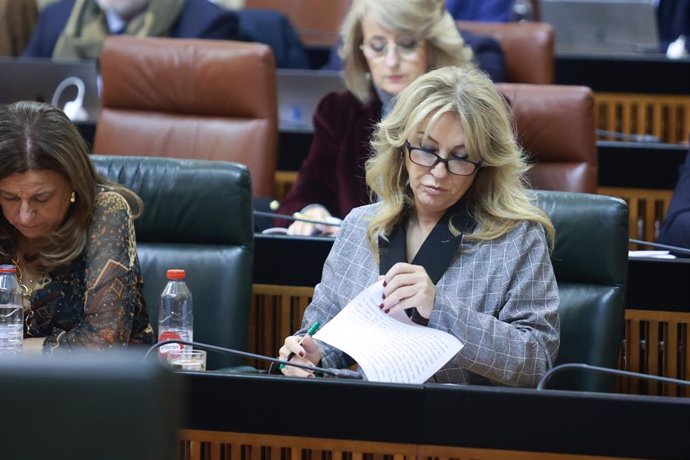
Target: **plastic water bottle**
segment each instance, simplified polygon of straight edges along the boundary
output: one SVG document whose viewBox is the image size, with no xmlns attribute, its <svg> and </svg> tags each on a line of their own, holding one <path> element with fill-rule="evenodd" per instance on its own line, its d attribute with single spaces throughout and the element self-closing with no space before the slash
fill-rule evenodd
<svg viewBox="0 0 690 460">
<path fill-rule="evenodd" d="M 185 270 L 179 269 L 171 269 L 166 271 L 168 282 L 161 295 L 158 326 L 158 341 L 175 340 L 193 341 L 193 304 L 192 295 L 184 280 L 186 276 Z M 159 353 L 163 358 L 169 351 L 184 350 L 191 350 L 191 346 L 187 346 L 180 344 L 168 344 L 159 348 Z"/>
<path fill-rule="evenodd" d="M 16 277 L 16 265 L 0 265 L 0 355 L 14 355 L 22 353 L 23 341 L 23 315 L 22 292 Z"/>
</svg>

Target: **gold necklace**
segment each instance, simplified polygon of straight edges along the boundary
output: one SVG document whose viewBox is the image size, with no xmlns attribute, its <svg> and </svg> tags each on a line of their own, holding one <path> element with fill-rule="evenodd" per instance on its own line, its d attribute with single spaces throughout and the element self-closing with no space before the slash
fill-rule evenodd
<svg viewBox="0 0 690 460">
<path fill-rule="evenodd" d="M 31 302 L 35 286 L 35 282 L 30 278 L 28 276 L 28 271 L 26 272 L 27 276 L 27 283 L 24 282 L 24 272 L 19 263 L 18 257 L 15 259 L 11 259 L 16 268 L 17 280 L 22 292 L 24 313 L 25 311 L 24 320 L 25 337 L 29 337 L 33 336 L 31 329 L 34 313 Z"/>
<path fill-rule="evenodd" d="M 23 295 L 26 299 L 30 300 L 39 283 L 39 280 L 33 280 L 29 275 L 28 270 L 22 268 L 19 262 L 19 258 L 15 258 L 17 259 L 12 259 L 13 264 L 17 267 L 17 279 Z M 40 280 L 42 285 L 45 276 Z"/>
</svg>

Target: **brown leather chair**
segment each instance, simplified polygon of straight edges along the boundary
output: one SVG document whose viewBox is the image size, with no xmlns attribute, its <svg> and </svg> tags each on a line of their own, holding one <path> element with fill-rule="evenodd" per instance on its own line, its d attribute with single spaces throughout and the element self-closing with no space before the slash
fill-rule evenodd
<svg viewBox="0 0 690 460">
<path fill-rule="evenodd" d="M 553 27 L 549 23 L 536 22 L 502 23 L 467 21 L 458 21 L 459 28 L 478 35 L 492 36 L 499 42 L 503 50 L 505 58 L 505 82 L 516 83 L 551 84 L 555 82 L 554 35 Z"/>
<path fill-rule="evenodd" d="M 531 157 L 533 167 L 529 172 L 530 185 L 536 189 L 562 191 L 597 193 L 597 157 L 593 95 L 591 89 L 583 86 L 518 84 L 500 83 L 498 87 L 508 98 L 515 116 L 518 140 Z"/>
<path fill-rule="evenodd" d="M 112 36 L 107 38 L 101 56 L 101 68 L 103 83 L 101 106 L 94 143 L 94 153 L 115 155 L 152 156 L 231 161 L 246 164 L 250 172 L 254 197 L 273 196 L 274 176 L 277 158 L 277 104 L 274 57 L 270 48 L 264 44 L 226 41 Z"/>
</svg>

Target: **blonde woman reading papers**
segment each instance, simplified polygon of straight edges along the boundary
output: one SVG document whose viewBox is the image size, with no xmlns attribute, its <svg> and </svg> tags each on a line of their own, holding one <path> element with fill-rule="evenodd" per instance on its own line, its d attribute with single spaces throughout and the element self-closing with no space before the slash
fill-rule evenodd
<svg viewBox="0 0 690 460">
<path fill-rule="evenodd" d="M 474 68 L 443 67 L 419 78 L 402 91 L 391 113 L 378 124 L 371 144 L 375 152 L 366 165 L 366 181 L 381 201 L 354 209 L 345 219 L 325 264 L 321 280 L 304 315 L 302 329 L 286 339 L 278 354 L 283 360 L 293 353 L 293 362 L 336 368 L 349 368 L 355 361 L 342 350 L 310 337 L 298 341 L 312 322 L 319 322 L 325 330 L 332 319 L 364 289 L 382 279 L 380 310 L 389 315 L 405 312 L 414 323 L 454 335 L 464 346 L 428 379 L 433 382 L 505 385 L 534 387 L 556 359 L 559 346 L 558 290 L 549 254 L 549 240 L 553 242 L 554 228 L 546 215 L 534 205 L 524 179 L 526 168 L 523 152 L 517 144 L 507 103 L 487 76 Z M 313 376 L 311 372 L 288 365 L 281 372 L 295 376 Z M 351 342 L 361 339 L 360 330 L 350 330 Z"/>
</svg>

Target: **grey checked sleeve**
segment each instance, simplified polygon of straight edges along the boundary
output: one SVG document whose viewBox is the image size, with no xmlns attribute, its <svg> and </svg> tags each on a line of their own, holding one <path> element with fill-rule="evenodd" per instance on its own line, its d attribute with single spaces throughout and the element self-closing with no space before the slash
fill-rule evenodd
<svg viewBox="0 0 690 460">
<path fill-rule="evenodd" d="M 459 380 L 453 373 L 460 373 L 463 368 L 496 384 L 515 386 L 534 387 L 546 371 L 552 366 L 558 352 L 560 332 L 558 312 L 559 300 L 557 286 L 549 255 L 547 241 L 542 227 L 536 224 L 524 222 L 499 242 L 494 241 L 485 243 L 486 247 L 473 256 L 489 266 L 487 279 L 478 279 L 468 285 L 470 293 L 478 289 L 485 289 L 489 292 L 486 298 L 498 297 L 498 311 L 482 311 L 437 292 L 436 302 L 428 325 L 448 332 L 459 338 L 464 344 L 464 348 L 445 368 L 449 380 Z"/>
</svg>

